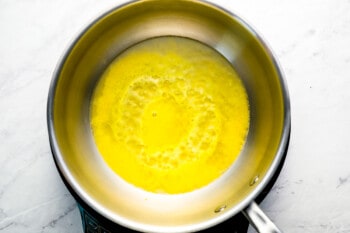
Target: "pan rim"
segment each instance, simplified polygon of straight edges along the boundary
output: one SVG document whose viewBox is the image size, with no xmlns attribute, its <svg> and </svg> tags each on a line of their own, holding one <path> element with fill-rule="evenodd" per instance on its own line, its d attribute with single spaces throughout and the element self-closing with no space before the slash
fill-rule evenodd
<svg viewBox="0 0 350 233">
<path fill-rule="evenodd" d="M 209 7 L 213 7 L 235 19 L 250 33 L 254 35 L 257 40 L 266 52 L 273 63 L 280 81 L 284 109 L 283 114 L 283 128 L 277 152 L 265 176 L 244 199 L 238 204 L 225 212 L 210 219 L 204 222 L 193 224 L 189 226 L 175 226 L 167 227 L 141 224 L 124 218 L 109 211 L 86 194 L 72 175 L 64 161 L 61 150 L 58 145 L 54 123 L 54 104 L 56 91 L 61 71 L 68 56 L 83 35 L 96 23 L 111 13 L 128 5 L 136 3 L 140 1 L 129 1 L 112 8 L 90 22 L 78 35 L 68 47 L 59 61 L 58 65 L 55 70 L 53 75 L 53 79 L 50 85 L 47 104 L 47 124 L 51 149 L 55 163 L 62 176 L 73 191 L 88 205 L 101 215 L 114 222 L 132 229 L 145 231 L 162 232 L 176 232 L 195 231 L 207 228 L 218 224 L 237 214 L 256 199 L 256 198 L 268 184 L 272 177 L 276 172 L 278 166 L 281 162 L 284 154 L 287 148 L 291 127 L 290 99 L 285 78 L 280 65 L 277 60 L 270 47 L 262 37 L 255 29 L 238 15 L 211 2 L 203 1 L 183 0 L 189 2 L 194 2 L 198 4 L 203 4 Z"/>
</svg>

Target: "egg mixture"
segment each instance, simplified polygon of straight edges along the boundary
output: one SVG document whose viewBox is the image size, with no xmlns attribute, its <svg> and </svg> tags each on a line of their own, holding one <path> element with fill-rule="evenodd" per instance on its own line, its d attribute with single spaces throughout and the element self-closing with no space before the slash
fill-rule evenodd
<svg viewBox="0 0 350 233">
<path fill-rule="evenodd" d="M 95 89 L 92 97 L 90 115 L 92 132 L 97 147 L 104 160 L 112 170 L 130 184 L 150 192 L 174 194 L 189 192 L 207 185 L 222 175 L 234 162 L 240 153 L 245 142 L 249 126 L 249 106 L 247 94 L 242 82 L 230 63 L 220 54 L 206 45 L 195 40 L 179 37 L 158 37 L 141 42 L 124 51 L 111 63 L 102 76 Z"/>
</svg>

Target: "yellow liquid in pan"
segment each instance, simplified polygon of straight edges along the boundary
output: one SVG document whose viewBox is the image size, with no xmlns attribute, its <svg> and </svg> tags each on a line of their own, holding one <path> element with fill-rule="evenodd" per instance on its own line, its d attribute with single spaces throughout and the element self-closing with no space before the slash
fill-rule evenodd
<svg viewBox="0 0 350 233">
<path fill-rule="evenodd" d="M 237 74 L 229 63 L 214 50 L 203 44 L 193 40 L 177 37 L 159 37 L 142 42 L 128 49 L 119 56 L 115 60 L 104 73 L 93 94 L 91 105 L 91 126 L 95 142 L 100 153 L 105 161 L 114 172 L 128 182 L 138 187 L 151 192 L 172 194 L 188 192 L 203 187 L 216 179 L 230 167 L 239 154 L 244 144 L 249 126 L 249 105 L 246 91 Z"/>
</svg>

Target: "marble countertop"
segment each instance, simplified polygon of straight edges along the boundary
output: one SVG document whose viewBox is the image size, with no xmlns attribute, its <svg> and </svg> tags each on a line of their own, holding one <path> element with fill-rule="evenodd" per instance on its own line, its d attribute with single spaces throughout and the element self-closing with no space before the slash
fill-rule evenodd
<svg viewBox="0 0 350 233">
<path fill-rule="evenodd" d="M 261 208 L 285 232 L 350 232 L 350 144 L 349 140 L 350 122 L 350 0 L 327 0 L 291 1 L 265 0 L 227 1 L 223 0 L 216 3 L 240 15 L 260 33 L 275 53 L 284 71 L 291 97 L 292 129 L 289 151 L 282 171 L 272 190 L 261 204 Z M 111 0 L 99 1 L 95 0 L 57 1 L 31 0 L 0 0 L 0 233 L 77 233 L 82 232 L 81 220 L 76 203 L 60 179 L 51 155 L 46 124 L 46 104 L 49 85 L 57 62 L 72 40 L 92 19 L 113 6 L 119 5 L 121 1 Z"/>
</svg>

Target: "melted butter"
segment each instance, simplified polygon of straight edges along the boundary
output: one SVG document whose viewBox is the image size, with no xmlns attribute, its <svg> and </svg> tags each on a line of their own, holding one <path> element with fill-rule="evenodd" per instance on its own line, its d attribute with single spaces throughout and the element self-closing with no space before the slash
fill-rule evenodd
<svg viewBox="0 0 350 233">
<path fill-rule="evenodd" d="M 189 39 L 174 37 L 159 37 L 142 42 L 130 48 L 117 57 L 104 73 L 93 94 L 91 105 L 91 126 L 96 145 L 105 161 L 114 172 L 133 185 L 151 192 L 174 193 L 188 192 L 203 187 L 216 179 L 221 175 L 233 164 L 243 147 L 249 127 L 249 107 L 247 94 L 243 85 L 237 74 L 230 64 L 219 54 L 205 45 Z"/>
</svg>

